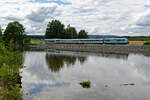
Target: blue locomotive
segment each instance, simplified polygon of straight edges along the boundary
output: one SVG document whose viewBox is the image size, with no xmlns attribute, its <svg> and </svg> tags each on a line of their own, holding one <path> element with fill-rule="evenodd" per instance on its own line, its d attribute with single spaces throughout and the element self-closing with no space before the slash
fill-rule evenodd
<svg viewBox="0 0 150 100">
<path fill-rule="evenodd" d="M 45 39 L 45 43 L 48 44 L 48 43 L 63 44 L 128 44 L 128 39 L 126 38 L 104 38 L 102 39 Z"/>
</svg>

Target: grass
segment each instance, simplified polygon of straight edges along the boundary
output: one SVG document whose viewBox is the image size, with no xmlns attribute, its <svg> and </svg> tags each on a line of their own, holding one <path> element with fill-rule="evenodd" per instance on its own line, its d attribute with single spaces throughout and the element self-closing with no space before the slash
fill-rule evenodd
<svg viewBox="0 0 150 100">
<path fill-rule="evenodd" d="M 145 42 L 144 45 L 150 45 L 150 42 Z"/>
<path fill-rule="evenodd" d="M 144 41 L 129 41 L 129 45 L 143 45 L 144 43 Z"/>
<path fill-rule="evenodd" d="M 129 45 L 150 45 L 150 41 L 129 41 Z"/>
<path fill-rule="evenodd" d="M 33 39 L 29 42 L 31 42 L 31 44 L 45 44 L 44 40 L 37 39 Z"/>
<path fill-rule="evenodd" d="M 150 38 L 128 38 L 130 42 L 131 41 L 150 41 Z"/>
<path fill-rule="evenodd" d="M 150 36 L 136 36 L 132 37 L 126 37 L 130 40 L 128 41 L 150 41 Z"/>
<path fill-rule="evenodd" d="M 90 88 L 91 86 L 91 81 L 87 80 L 89 81 L 84 81 L 79 84 L 84 88 Z"/>
</svg>

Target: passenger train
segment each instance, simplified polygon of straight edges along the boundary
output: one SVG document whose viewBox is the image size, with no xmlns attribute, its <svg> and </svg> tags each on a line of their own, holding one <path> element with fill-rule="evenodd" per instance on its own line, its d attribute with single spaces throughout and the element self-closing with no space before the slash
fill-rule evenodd
<svg viewBox="0 0 150 100">
<path fill-rule="evenodd" d="M 56 44 L 128 44 L 128 39 L 126 38 L 105 38 L 101 39 L 45 39 L 45 43 L 48 44 L 53 44 L 51 43 Z"/>
</svg>

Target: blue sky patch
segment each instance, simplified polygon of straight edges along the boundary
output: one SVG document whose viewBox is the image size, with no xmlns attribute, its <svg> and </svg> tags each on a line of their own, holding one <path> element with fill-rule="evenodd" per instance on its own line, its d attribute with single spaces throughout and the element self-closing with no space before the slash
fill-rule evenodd
<svg viewBox="0 0 150 100">
<path fill-rule="evenodd" d="M 150 5 L 144 5 L 145 8 L 150 8 Z"/>
<path fill-rule="evenodd" d="M 54 84 L 34 84 L 34 86 L 35 88 L 30 89 L 29 94 L 30 92 L 30 95 L 36 94 L 41 92 L 44 87 L 60 87 L 69 86 L 70 84 L 71 83 L 67 83 L 61 82 L 63 83 L 57 82 Z"/>
<path fill-rule="evenodd" d="M 16 8 L 17 11 L 21 10 L 19 9 L 21 8 Z"/>
<path fill-rule="evenodd" d="M 44 3 L 55 3 L 59 5 L 71 5 L 73 3 L 69 2 L 64 2 L 60 0 L 35 0 L 35 2 Z"/>
</svg>

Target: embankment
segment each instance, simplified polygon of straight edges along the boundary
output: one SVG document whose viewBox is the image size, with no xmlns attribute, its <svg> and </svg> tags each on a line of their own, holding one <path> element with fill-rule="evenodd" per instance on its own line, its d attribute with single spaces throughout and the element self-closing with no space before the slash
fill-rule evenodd
<svg viewBox="0 0 150 100">
<path fill-rule="evenodd" d="M 93 44 L 39 44 L 37 45 L 30 45 L 31 48 L 38 50 L 47 50 L 51 49 L 58 50 L 76 51 L 85 52 L 83 51 L 88 52 L 96 52 L 111 53 L 150 53 L 150 44 L 149 46 L 131 45 L 109 45 Z"/>
</svg>

